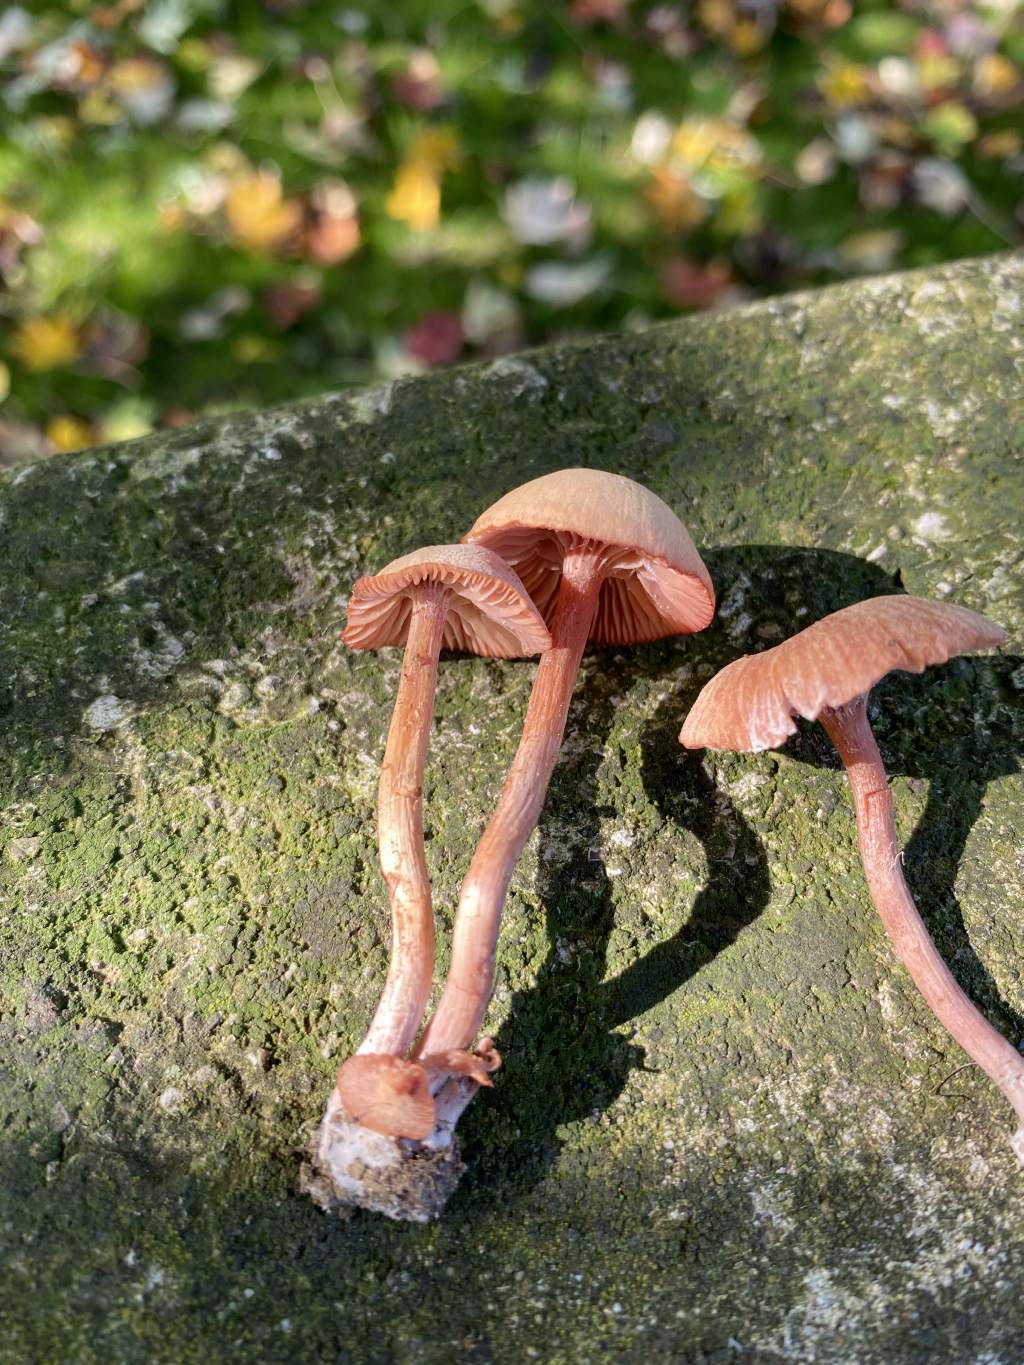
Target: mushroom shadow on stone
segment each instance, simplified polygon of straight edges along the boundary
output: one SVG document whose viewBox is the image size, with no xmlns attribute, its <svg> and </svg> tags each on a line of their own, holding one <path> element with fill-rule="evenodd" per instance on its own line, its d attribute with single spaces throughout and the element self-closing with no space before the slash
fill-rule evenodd
<svg viewBox="0 0 1024 1365">
<path fill-rule="evenodd" d="M 456 1198 L 474 1202 L 501 1197 L 508 1183 L 521 1187 L 540 1179 L 559 1151 L 558 1126 L 600 1115 L 620 1093 L 630 1072 L 643 1061 L 643 1052 L 609 1029 L 602 1012 L 601 991 L 608 941 L 616 919 L 612 888 L 600 851 L 601 823 L 612 811 L 598 801 L 599 772 L 614 719 L 616 699 L 637 674 L 631 657 L 626 676 L 611 680 L 602 665 L 603 652 L 584 658 L 565 733 L 568 742 L 555 768 L 539 821 L 538 876 L 535 890 L 545 915 L 546 955 L 530 986 L 513 993 L 506 1020 L 494 1041 L 506 1060 L 490 1104 L 473 1109 L 463 1148 L 471 1173 Z M 508 939 L 499 948 L 499 963 L 508 961 Z M 499 990 L 508 978 L 507 966 L 500 965 Z"/>
<path fill-rule="evenodd" d="M 539 822 L 538 893 L 545 910 L 548 951 L 534 985 L 513 995 L 507 1018 L 495 1040 L 506 1061 L 491 1104 L 466 1128 L 464 1149 L 473 1175 L 456 1198 L 499 1198 L 506 1180 L 521 1186 L 539 1181 L 559 1152 L 558 1127 L 575 1121 L 595 1122 L 620 1095 L 631 1071 L 645 1065 L 645 1050 L 616 1030 L 656 1006 L 705 968 L 766 906 L 770 893 L 767 862 L 757 837 L 697 760 L 682 753 L 677 740 L 679 722 L 707 677 L 738 655 L 784 638 L 818 616 L 866 596 L 893 591 L 900 584 L 871 564 L 840 552 L 751 545 L 704 552 L 724 609 L 704 632 L 678 640 L 658 642 L 617 655 L 610 669 L 606 650 L 586 657 L 569 718 L 567 751 L 560 756 Z M 600 851 L 602 821 L 615 813 L 597 802 L 598 776 L 616 713 L 633 689 L 665 692 L 641 734 L 643 790 L 663 818 L 693 833 L 706 849 L 709 878 L 691 905 L 678 905 L 679 929 L 606 982 L 608 941 L 617 919 L 613 888 Z"/>
<path fill-rule="evenodd" d="M 731 943 L 766 908 L 771 892 L 767 861 L 759 839 L 723 791 L 718 790 L 699 758 L 678 753 L 678 727 L 707 677 L 741 654 L 786 637 L 818 617 L 860 598 L 893 590 L 894 580 L 869 563 L 839 552 L 795 547 L 719 547 L 704 554 L 720 595 L 719 611 L 713 624 L 692 641 L 683 659 L 694 671 L 663 700 L 643 736 L 645 790 L 663 816 L 698 836 L 709 862 L 709 877 L 678 930 L 602 988 L 609 995 L 609 1024 L 623 1024 L 660 1003 Z"/>
</svg>

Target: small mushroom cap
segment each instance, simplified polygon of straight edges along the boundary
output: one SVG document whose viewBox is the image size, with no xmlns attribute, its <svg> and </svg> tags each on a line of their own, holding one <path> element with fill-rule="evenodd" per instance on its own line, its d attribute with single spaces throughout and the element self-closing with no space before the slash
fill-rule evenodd
<svg viewBox="0 0 1024 1365">
<path fill-rule="evenodd" d="M 493 1087 L 493 1082 L 489 1075 L 500 1067 L 502 1058 L 490 1037 L 482 1039 L 476 1050 L 455 1049 L 426 1055 L 420 1059 L 423 1066 L 428 1072 L 452 1075 L 465 1075 L 480 1086 Z"/>
<path fill-rule="evenodd" d="M 669 506 L 648 489 L 623 476 L 599 470 L 576 468 L 559 470 L 526 483 L 502 497 L 479 517 L 463 540 L 488 546 L 514 566 L 549 625 L 553 616 L 564 555 L 574 544 L 605 548 L 607 572 L 589 638 L 598 644 L 631 644 L 704 629 L 714 614 L 714 591 L 709 574 L 684 526 Z"/>
<path fill-rule="evenodd" d="M 825 708 L 842 706 L 864 694 L 893 669 L 917 673 L 963 653 L 1004 644 L 1006 635 L 1001 627 L 967 608 L 906 595 L 873 597 L 842 609 L 822 619 L 772 649 L 738 659 L 718 672 L 701 691 L 683 726 L 679 741 L 686 747 L 757 752 L 782 745 L 796 730 L 795 715 L 814 721 Z"/>
<path fill-rule="evenodd" d="M 411 591 L 420 584 L 435 583 L 451 589 L 443 637 L 443 647 L 490 657 L 514 658 L 540 653 L 550 647 L 550 638 L 541 616 L 518 576 L 498 555 L 483 547 L 462 544 L 425 547 L 393 561 L 377 574 L 358 579 L 349 598 L 347 624 L 341 638 L 353 649 L 370 649 L 405 643 L 411 612 Z"/>
<path fill-rule="evenodd" d="M 426 1072 L 421 1065 L 392 1055 L 367 1053 L 352 1056 L 338 1070 L 337 1089 L 344 1108 L 354 1120 L 372 1131 L 396 1138 L 421 1139 L 427 1137 L 435 1126 L 435 1109 Z"/>
</svg>

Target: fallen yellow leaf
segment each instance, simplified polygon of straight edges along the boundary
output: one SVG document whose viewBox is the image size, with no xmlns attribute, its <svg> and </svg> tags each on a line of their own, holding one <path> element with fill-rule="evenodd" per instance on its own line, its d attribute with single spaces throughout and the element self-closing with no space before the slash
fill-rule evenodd
<svg viewBox="0 0 1024 1365">
<path fill-rule="evenodd" d="M 405 223 L 415 231 L 426 231 L 436 226 L 440 215 L 440 182 L 437 170 L 421 161 L 411 160 L 400 166 L 397 172 L 393 187 L 386 202 L 386 211 L 391 218 Z"/>
<path fill-rule="evenodd" d="M 830 106 L 839 109 L 848 108 L 865 102 L 871 94 L 871 87 L 866 68 L 858 64 L 847 62 L 833 62 L 818 82 L 820 91 Z"/>
<path fill-rule="evenodd" d="M 279 177 L 271 171 L 262 171 L 237 178 L 230 187 L 225 202 L 225 216 L 232 236 L 238 245 L 253 251 L 270 251 L 284 244 L 298 229 L 302 216 L 301 206 L 297 201 L 284 198 Z"/>
<path fill-rule="evenodd" d="M 707 169 L 718 171 L 755 167 L 760 161 L 761 153 L 760 144 L 750 133 L 735 123 L 721 119 L 697 117 L 685 119 L 679 126 L 672 140 L 673 157 L 690 171 Z"/>
<path fill-rule="evenodd" d="M 51 419 L 46 425 L 46 435 L 58 453 L 67 453 L 81 449 L 91 444 L 94 438 L 91 425 L 83 419 L 68 415 L 63 415 Z"/>
<path fill-rule="evenodd" d="M 18 328 L 10 345 L 10 352 L 30 370 L 41 371 L 68 365 L 82 353 L 77 330 L 70 318 L 62 315 L 55 316 L 30 318 L 23 321 Z"/>
</svg>

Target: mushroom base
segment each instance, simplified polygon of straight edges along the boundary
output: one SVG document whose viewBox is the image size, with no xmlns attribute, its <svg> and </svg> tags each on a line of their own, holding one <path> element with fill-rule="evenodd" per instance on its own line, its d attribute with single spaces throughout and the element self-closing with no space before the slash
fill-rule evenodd
<svg viewBox="0 0 1024 1365">
<path fill-rule="evenodd" d="M 302 1165 L 301 1187 L 323 1211 L 344 1218 L 360 1207 L 400 1221 L 427 1222 L 440 1214 L 466 1168 L 460 1157 L 450 1114 L 443 1113 L 434 1132 L 422 1142 L 380 1135 L 355 1122 L 345 1110 L 335 1089 L 329 1098 L 323 1119 L 312 1136 L 308 1161 Z"/>
</svg>

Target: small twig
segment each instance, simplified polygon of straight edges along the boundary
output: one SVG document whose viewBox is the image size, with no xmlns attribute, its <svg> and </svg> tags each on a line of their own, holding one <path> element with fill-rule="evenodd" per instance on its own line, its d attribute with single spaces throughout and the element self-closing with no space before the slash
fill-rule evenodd
<svg viewBox="0 0 1024 1365">
<path fill-rule="evenodd" d="M 946 1084 L 963 1071 L 971 1069 L 974 1063 L 968 1061 L 957 1068 L 947 1076 L 940 1081 L 933 1089 L 933 1094 L 938 1094 Z M 959 1098 L 967 1100 L 970 1096 L 958 1092 L 945 1095 L 944 1098 Z"/>
</svg>

